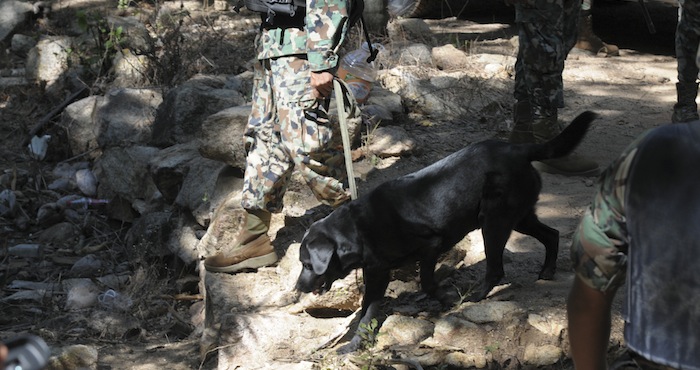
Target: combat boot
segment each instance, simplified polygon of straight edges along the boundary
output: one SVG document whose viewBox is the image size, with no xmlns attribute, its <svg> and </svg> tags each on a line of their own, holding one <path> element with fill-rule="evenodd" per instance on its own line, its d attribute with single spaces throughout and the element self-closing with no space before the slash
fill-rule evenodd
<svg viewBox="0 0 700 370">
<path fill-rule="evenodd" d="M 596 162 L 574 153 L 572 153 L 565 157 L 532 162 L 533 167 L 541 172 L 571 176 L 597 176 L 599 172 L 599 166 Z M 559 134 L 562 130 L 557 118 L 557 109 L 547 109 L 539 107 L 533 107 L 533 124 L 532 122 L 534 142 L 541 143 L 550 140 Z"/>
<path fill-rule="evenodd" d="M 220 253 L 205 259 L 204 264 L 207 271 L 233 273 L 243 270 L 254 269 L 274 264 L 278 259 L 267 233 L 270 224 L 271 216 L 270 212 L 259 210 L 246 212 L 246 218 L 243 229 L 239 231 L 233 242 L 233 246 L 226 248 L 228 253 Z"/>
<path fill-rule="evenodd" d="M 532 107 L 529 101 L 517 101 L 513 107 L 513 117 L 514 125 L 509 137 L 509 142 L 514 144 L 525 143 L 533 143 L 534 141 L 532 123 L 533 118 L 532 115 Z"/>
<path fill-rule="evenodd" d="M 677 96 L 677 102 L 674 106 L 674 110 L 672 116 L 672 122 L 677 123 L 694 121 L 699 119 L 696 102 L 696 99 L 698 91 L 698 83 L 682 83 L 680 82 L 676 84 Z"/>
<path fill-rule="evenodd" d="M 579 19 L 578 30 L 578 37 L 577 42 L 574 47 L 588 54 L 595 56 L 600 53 L 604 53 L 606 57 L 615 56 L 619 56 L 619 48 L 615 45 L 605 43 L 593 32 L 592 21 L 592 16 L 590 11 L 581 11 Z"/>
</svg>

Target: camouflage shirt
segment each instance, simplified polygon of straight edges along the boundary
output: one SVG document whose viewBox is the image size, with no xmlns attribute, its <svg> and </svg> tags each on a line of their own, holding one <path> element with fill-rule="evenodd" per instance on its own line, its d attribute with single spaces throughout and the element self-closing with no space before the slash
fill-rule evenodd
<svg viewBox="0 0 700 370">
<path fill-rule="evenodd" d="M 306 0 L 305 17 L 298 17 L 298 21 L 293 17 L 278 13 L 271 24 L 264 22 L 261 27 L 261 31 L 256 39 L 256 46 L 257 58 L 260 60 L 292 55 L 306 55 L 311 71 L 322 71 L 334 68 L 337 64 L 339 59 L 337 52 L 344 39 L 348 28 L 349 4 L 351 0 Z"/>
<path fill-rule="evenodd" d="M 627 178 L 639 144 L 648 133 L 643 134 L 631 143 L 623 152 L 601 175 L 597 184 L 598 189 L 592 203 L 583 216 L 574 234 L 570 254 L 575 271 L 582 281 L 592 288 L 602 291 L 619 288 L 625 281 L 629 240 L 626 225 L 625 204 L 627 185 Z"/>
</svg>

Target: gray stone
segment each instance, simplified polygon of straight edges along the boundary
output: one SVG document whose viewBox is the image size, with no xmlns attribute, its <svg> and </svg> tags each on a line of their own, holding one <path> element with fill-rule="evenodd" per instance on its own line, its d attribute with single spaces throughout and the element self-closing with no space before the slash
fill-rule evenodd
<svg viewBox="0 0 700 370">
<path fill-rule="evenodd" d="M 162 101 L 162 96 L 159 90 L 153 89 L 143 89 L 122 88 L 111 90 L 105 95 L 104 100 L 100 105 L 96 117 L 96 125 L 99 131 L 98 143 L 101 148 L 106 148 L 131 144 L 146 144 L 150 140 L 153 128 L 156 110 Z"/>
<path fill-rule="evenodd" d="M 0 41 L 3 41 L 11 35 L 15 30 L 18 27 L 27 19 L 29 14 L 35 12 L 35 7 L 30 3 L 22 1 L 8 0 L 3 0 L 0 4 Z"/>
<path fill-rule="evenodd" d="M 243 92 L 229 88 L 233 86 L 243 86 L 239 84 L 231 83 L 230 80 L 237 77 L 211 76 L 198 75 L 166 93 L 163 103 L 158 109 L 155 119 L 151 141 L 153 145 L 164 147 L 178 143 L 188 142 L 197 137 L 205 120 L 211 115 L 229 108 L 245 104 Z"/>
<path fill-rule="evenodd" d="M 150 82 L 148 77 L 151 66 L 150 60 L 144 55 L 139 55 L 133 54 L 129 49 L 125 49 L 120 52 L 116 53 L 112 63 L 111 73 L 115 76 L 111 84 L 112 87 L 131 87 L 131 88 L 147 86 Z"/>
<path fill-rule="evenodd" d="M 96 113 L 105 103 L 105 98 L 98 95 L 93 95 L 68 105 L 62 114 L 59 125 L 65 130 L 72 156 L 88 153 L 87 158 L 96 158 L 100 153 L 95 151 L 99 148 L 98 139 L 100 132 L 99 128 L 94 119 Z"/>
<path fill-rule="evenodd" d="M 508 301 L 492 301 L 490 302 L 481 302 L 474 304 L 466 304 L 461 313 L 468 320 L 477 323 L 501 322 L 516 314 L 520 313 L 524 310 L 516 303 Z"/>
<path fill-rule="evenodd" d="M 206 118 L 202 125 L 201 130 L 198 135 L 199 151 L 203 157 L 223 162 L 233 167 L 243 169 L 245 168 L 246 154 L 244 146 L 244 134 L 251 108 L 250 106 L 237 106 L 221 111 Z"/>
<path fill-rule="evenodd" d="M 542 366 L 553 365 L 559 361 L 563 354 L 562 348 L 552 345 L 546 345 L 528 344 L 525 349 L 523 359 L 526 364 L 532 365 L 537 367 Z"/>
<path fill-rule="evenodd" d="M 555 337 L 559 337 L 567 324 L 560 319 L 556 319 L 552 317 L 546 317 L 536 314 L 529 314 L 527 320 L 528 324 L 529 324 L 541 332 L 548 335 Z"/>
<path fill-rule="evenodd" d="M 432 48 L 432 59 L 435 66 L 440 69 L 445 70 L 452 70 L 464 68 L 468 66 L 467 54 L 450 43 L 445 45 Z"/>
<path fill-rule="evenodd" d="M 104 153 L 95 163 L 94 173 L 98 180 L 98 197 L 112 200 L 115 197 L 120 197 L 132 205 L 136 199 L 149 200 L 159 197 L 159 193 L 148 170 L 148 163 L 158 152 L 157 148 L 141 146 L 133 146 L 125 148 L 108 148 Z"/>
<path fill-rule="evenodd" d="M 27 78 L 46 83 L 46 89 L 60 89 L 60 86 L 56 87 L 55 84 L 59 83 L 62 76 L 66 75 L 69 68 L 69 54 L 73 47 L 73 42 L 71 37 L 63 36 L 43 36 L 37 43 L 35 47 L 30 50 L 27 56 L 26 63 L 26 68 Z"/>
<path fill-rule="evenodd" d="M 403 48 L 398 52 L 398 56 L 399 64 L 407 66 L 432 66 L 432 62 L 431 49 L 427 45 L 423 44 L 412 44 L 407 47 Z"/>
<path fill-rule="evenodd" d="M 368 140 L 367 150 L 372 153 L 380 157 L 400 156 L 412 153 L 416 146 L 415 142 L 402 127 L 394 126 L 383 126 L 369 133 Z"/>
<path fill-rule="evenodd" d="M 391 315 L 383 323 L 378 334 L 376 347 L 382 349 L 392 346 L 399 345 L 406 345 L 417 344 L 427 338 L 433 333 L 434 325 L 432 322 L 417 318 L 397 315 Z"/>
<path fill-rule="evenodd" d="M 36 45 L 37 41 L 33 37 L 21 34 L 16 34 L 12 36 L 11 43 L 11 51 L 17 55 L 26 56 L 31 49 Z"/>
</svg>

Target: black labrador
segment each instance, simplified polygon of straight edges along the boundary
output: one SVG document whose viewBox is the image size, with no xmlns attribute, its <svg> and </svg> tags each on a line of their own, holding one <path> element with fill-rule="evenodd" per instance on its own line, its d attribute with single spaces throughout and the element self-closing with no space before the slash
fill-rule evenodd
<svg viewBox="0 0 700 370">
<path fill-rule="evenodd" d="M 357 199 L 340 207 L 311 226 L 304 236 L 300 248 L 300 258 L 303 268 L 296 284 L 297 291 L 323 293 L 330 289 L 333 282 L 346 276 L 354 268 L 362 268 L 365 286 L 359 330 L 377 316 L 380 302 L 390 281 L 390 269 L 419 261 L 421 289 L 434 296 L 437 286 L 433 277 L 438 257 L 464 238 L 467 233 L 480 228 L 484 238 L 486 261 L 486 276 L 480 287 L 468 299 L 475 301 L 483 300 L 504 276 L 503 252 L 512 230 L 534 237 L 545 246 L 547 254 L 538 278 L 551 280 L 555 272 L 559 240 L 558 231 L 540 222 L 534 212 L 541 188 L 541 178 L 530 162 L 566 156 L 580 143 L 596 115 L 592 112 L 583 112 L 553 140 L 540 144 L 515 144 L 494 140 L 487 140 L 467 147 L 421 170 L 384 183 Z M 338 352 L 350 352 L 358 349 L 362 338 L 357 333 L 350 343 L 341 348 Z"/>
</svg>

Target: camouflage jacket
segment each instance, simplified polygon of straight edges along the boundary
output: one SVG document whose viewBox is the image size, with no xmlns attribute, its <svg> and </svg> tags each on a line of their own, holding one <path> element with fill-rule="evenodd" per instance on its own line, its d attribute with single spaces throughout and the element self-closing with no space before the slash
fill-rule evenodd
<svg viewBox="0 0 700 370">
<path fill-rule="evenodd" d="M 348 27 L 349 6 L 350 0 L 306 0 L 306 13 L 304 18 L 297 20 L 283 14 L 277 14 L 272 25 L 263 21 L 260 32 L 256 40 L 256 52 L 259 60 L 291 55 L 306 55 L 312 71 L 321 71 L 331 69 L 337 65 L 339 58 L 337 54 L 339 47 L 345 39 Z"/>
</svg>

